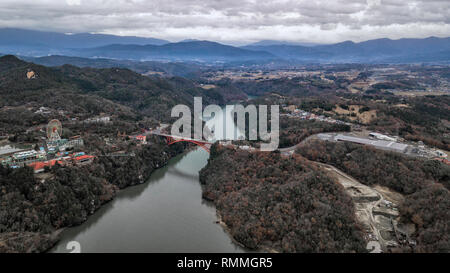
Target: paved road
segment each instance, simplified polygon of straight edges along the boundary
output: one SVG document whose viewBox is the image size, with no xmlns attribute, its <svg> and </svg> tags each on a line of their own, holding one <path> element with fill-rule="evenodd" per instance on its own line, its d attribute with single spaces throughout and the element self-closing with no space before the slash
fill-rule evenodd
<svg viewBox="0 0 450 273">
<path fill-rule="evenodd" d="M 317 134 L 313 134 L 315 135 L 312 135 L 306 138 L 299 143 L 293 146 L 284 148 L 279 148 L 278 151 L 283 152 L 289 152 L 294 151 L 302 144 L 317 136 Z"/>
</svg>

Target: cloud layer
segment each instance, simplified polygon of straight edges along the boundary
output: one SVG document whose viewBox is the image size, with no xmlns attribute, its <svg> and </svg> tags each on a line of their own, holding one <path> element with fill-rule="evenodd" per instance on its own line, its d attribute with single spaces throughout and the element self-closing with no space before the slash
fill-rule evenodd
<svg viewBox="0 0 450 273">
<path fill-rule="evenodd" d="M 243 43 L 267 39 L 293 41 L 325 43 L 339 42 L 345 40 L 360 41 L 383 37 L 394 38 L 440 36 L 450 36 L 450 0 L 413 0 L 409 1 L 395 0 L 269 0 L 265 1 L 249 0 L 115 0 L 1 0 L 0 5 L 0 27 L 13 27 L 64 32 L 87 32 L 142 36 L 160 38 L 175 41 L 188 38 L 212 40 L 233 43 Z"/>
</svg>

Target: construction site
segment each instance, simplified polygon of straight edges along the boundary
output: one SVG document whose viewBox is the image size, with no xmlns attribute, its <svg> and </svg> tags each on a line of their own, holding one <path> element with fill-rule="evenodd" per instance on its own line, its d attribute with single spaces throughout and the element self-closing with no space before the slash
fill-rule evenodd
<svg viewBox="0 0 450 273">
<path fill-rule="evenodd" d="M 402 245 L 408 245 L 413 246 L 417 243 L 409 238 L 414 231 L 414 225 L 403 225 L 399 224 L 399 217 L 398 206 L 403 200 L 403 196 L 400 194 L 381 186 L 370 187 L 365 185 L 334 167 L 330 165 L 319 163 L 329 174 L 336 178 L 353 200 L 355 207 L 357 220 L 362 226 L 366 234 L 366 239 L 369 243 L 368 251 L 374 253 L 387 252 L 392 248 Z"/>
</svg>

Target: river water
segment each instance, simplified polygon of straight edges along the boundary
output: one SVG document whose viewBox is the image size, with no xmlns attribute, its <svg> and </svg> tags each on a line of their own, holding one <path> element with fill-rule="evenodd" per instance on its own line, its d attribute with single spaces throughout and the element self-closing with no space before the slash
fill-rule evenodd
<svg viewBox="0 0 450 273">
<path fill-rule="evenodd" d="M 106 204 L 80 226 L 66 229 L 62 234 L 61 240 L 50 252 L 71 252 L 66 247 L 70 241 L 79 242 L 82 252 L 244 252 L 245 250 L 236 245 L 220 225 L 216 223 L 217 219 L 216 211 L 212 204 L 203 200 L 198 175 L 199 170 L 206 165 L 209 155 L 204 149 L 199 148 L 173 158 L 166 166 L 155 171 L 146 183 L 124 189 L 118 194 L 114 200 Z M 214 123 L 216 128 L 222 128 L 223 115 L 227 115 L 226 124 L 227 131 L 234 132 L 235 128 L 228 109 L 206 123 L 211 127 Z M 219 129 L 215 134 L 224 134 Z"/>
</svg>

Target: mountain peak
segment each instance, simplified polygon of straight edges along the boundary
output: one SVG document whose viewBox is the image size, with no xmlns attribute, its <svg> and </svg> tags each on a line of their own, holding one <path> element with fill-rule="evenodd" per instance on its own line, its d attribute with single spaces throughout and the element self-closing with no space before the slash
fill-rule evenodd
<svg viewBox="0 0 450 273">
<path fill-rule="evenodd" d="M 26 64 L 26 63 L 15 56 L 13 55 L 5 55 L 0 57 L 0 71 L 2 71 L 6 69 L 10 69 L 16 67 L 22 66 Z"/>
<path fill-rule="evenodd" d="M 171 43 L 174 44 L 188 44 L 209 45 L 219 45 L 217 44 L 223 45 L 221 44 L 213 41 L 203 40 L 197 40 L 193 39 L 195 40 L 186 40 L 176 43 Z"/>
<path fill-rule="evenodd" d="M 19 60 L 16 56 L 12 55 L 3 55 L 5 56 L 1 56 L 0 59 L 1 62 L 8 62 L 19 61 L 20 63 L 20 58 Z"/>
<path fill-rule="evenodd" d="M 344 41 L 336 44 L 343 45 L 352 45 L 356 44 L 356 43 L 350 40 L 345 40 L 347 41 Z"/>
<path fill-rule="evenodd" d="M 319 43 L 299 42 L 286 41 L 270 40 L 262 40 L 257 42 L 246 45 L 249 46 L 281 46 L 279 45 L 288 46 L 299 46 L 312 47 L 317 45 L 321 45 Z"/>
<path fill-rule="evenodd" d="M 194 39 L 185 39 L 178 42 L 178 43 L 193 42 L 197 42 L 202 40 Z"/>
</svg>

